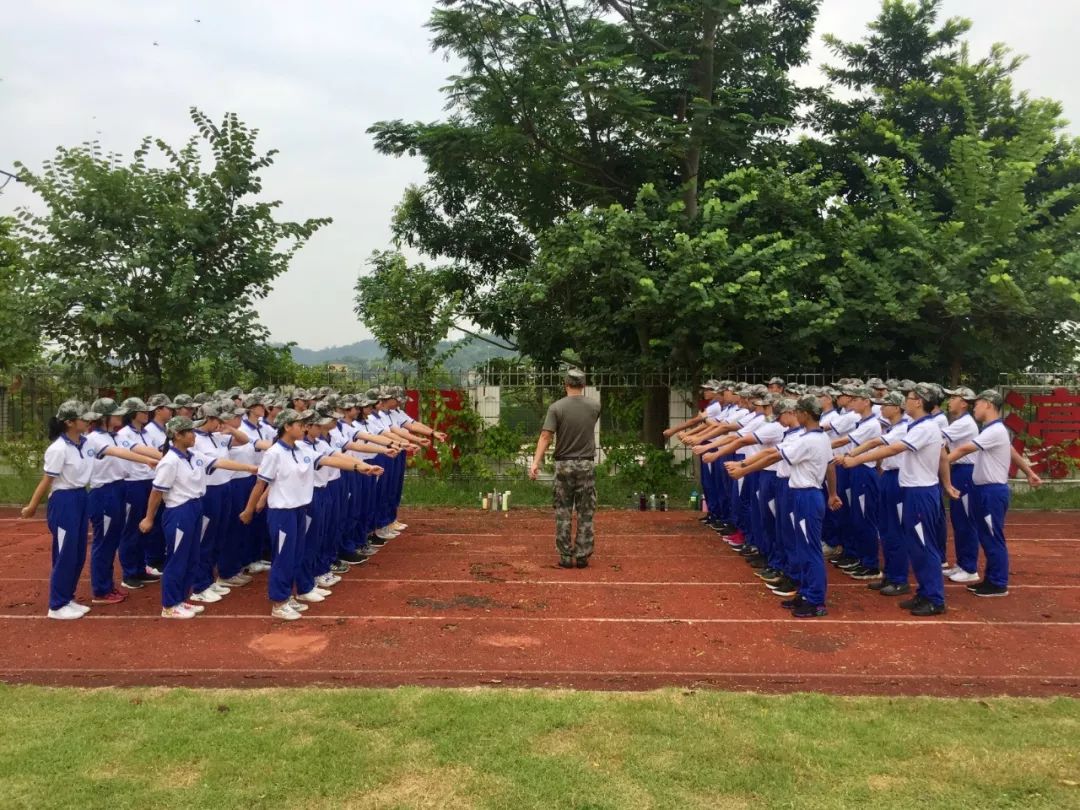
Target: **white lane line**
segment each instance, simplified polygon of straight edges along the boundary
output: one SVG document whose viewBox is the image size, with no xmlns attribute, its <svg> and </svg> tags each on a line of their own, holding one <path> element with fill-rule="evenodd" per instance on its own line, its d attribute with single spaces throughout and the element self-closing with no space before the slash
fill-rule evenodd
<svg viewBox="0 0 1080 810">
<path fill-rule="evenodd" d="M 643 618 L 611 617 L 541 617 L 501 616 L 466 614 L 413 615 L 316 614 L 309 618 L 321 621 L 352 620 L 393 622 L 469 621 L 525 623 L 634 624 L 736 625 L 741 624 L 796 624 L 807 627 L 807 620 L 794 618 L 693 618 L 661 617 Z M 1080 627 L 1080 622 L 967 620 L 845 619 L 818 618 L 813 620 L 813 624 L 915 626 L 1046 627 Z M 82 621 L 168 621 L 155 614 L 142 614 L 122 616 L 87 614 Z M 268 612 L 256 614 L 224 614 L 204 613 L 198 617 L 198 621 L 217 620 L 247 620 L 256 619 L 273 620 Z M 49 619 L 44 615 L 0 614 L 0 620 L 36 621 Z"/>
<path fill-rule="evenodd" d="M 437 669 L 425 668 L 421 670 L 376 668 L 365 669 L 293 668 L 233 668 L 211 667 L 187 668 L 122 668 L 100 669 L 80 668 L 0 667 L 0 676 L 11 673 L 28 674 L 70 674 L 115 676 L 121 674 L 191 675 L 208 674 L 272 675 L 293 674 L 340 676 L 388 675 L 416 677 L 434 675 L 484 676 L 493 680 L 498 676 L 543 677 L 591 676 L 614 677 L 672 677 L 781 679 L 785 680 L 824 679 L 882 681 L 964 680 L 973 682 L 1018 680 L 1054 682 L 1080 685 L 1080 675 L 1001 674 L 921 674 L 805 672 L 801 671 L 785 672 L 656 670 L 547 670 Z"/>
</svg>

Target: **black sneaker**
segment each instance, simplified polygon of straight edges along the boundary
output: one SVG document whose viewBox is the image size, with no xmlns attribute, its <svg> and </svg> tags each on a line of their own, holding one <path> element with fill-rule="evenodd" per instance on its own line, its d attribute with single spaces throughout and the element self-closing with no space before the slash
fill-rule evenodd
<svg viewBox="0 0 1080 810">
<path fill-rule="evenodd" d="M 330 571 L 335 574 L 343 574 L 348 572 L 349 568 L 348 564 L 337 559 L 330 567 Z"/>
<path fill-rule="evenodd" d="M 850 561 L 838 563 L 836 567 L 843 571 L 848 572 L 862 567 L 862 564 L 859 560 L 855 559 Z"/>
<path fill-rule="evenodd" d="M 781 571 L 767 567 L 754 573 L 757 576 L 767 583 L 775 583 L 780 581 L 784 576 Z"/>
<path fill-rule="evenodd" d="M 573 568 L 574 566 L 574 562 L 573 558 L 569 557 L 561 557 L 558 563 L 558 567 L 566 569 Z"/>
<path fill-rule="evenodd" d="M 1009 592 L 1007 587 L 996 586 L 986 580 L 973 587 L 968 588 L 975 596 L 982 597 L 1002 597 L 1007 596 Z"/>
<path fill-rule="evenodd" d="M 760 554 L 758 547 L 749 544 L 745 544 L 739 548 L 737 553 L 744 557 L 751 557 Z"/>
<path fill-rule="evenodd" d="M 900 602 L 897 604 L 901 609 L 910 610 L 923 603 L 930 601 L 920 595 L 916 595 L 911 598 Z"/>
<path fill-rule="evenodd" d="M 147 584 L 139 575 L 134 577 L 126 577 L 122 579 L 122 585 L 125 589 L 134 590 L 143 588 Z"/>
<path fill-rule="evenodd" d="M 789 610 L 794 610 L 805 604 L 807 604 L 801 595 L 798 595 L 793 598 L 781 602 L 780 606 Z"/>
<path fill-rule="evenodd" d="M 830 563 L 835 566 L 840 567 L 848 566 L 858 564 L 858 560 L 846 554 L 841 554 L 840 556 L 829 559 Z"/>
<path fill-rule="evenodd" d="M 795 595 L 798 590 L 798 584 L 786 576 L 781 581 L 775 584 L 768 584 L 767 586 L 775 595 L 783 597 L 790 597 Z"/>
<path fill-rule="evenodd" d="M 697 519 L 698 521 L 704 523 L 713 523 L 714 519 L 712 515 L 706 515 Z"/>
<path fill-rule="evenodd" d="M 794 618 L 812 618 L 827 616 L 827 611 L 824 605 L 812 605 L 805 601 L 793 609 L 792 614 Z"/>
<path fill-rule="evenodd" d="M 588 558 L 584 557 L 576 558 L 576 567 L 579 569 L 583 569 L 588 567 L 589 563 Z"/>
<path fill-rule="evenodd" d="M 735 525 L 729 522 L 722 521 L 714 525 L 714 528 L 718 531 L 725 534 L 733 534 L 738 529 Z"/>
<path fill-rule="evenodd" d="M 339 561 L 353 565 L 366 563 L 367 559 L 367 556 L 358 551 L 340 553 Z"/>
<path fill-rule="evenodd" d="M 882 575 L 881 571 L 877 567 L 873 568 L 861 565 L 853 569 L 847 569 L 846 573 L 855 580 L 873 580 L 880 579 Z"/>
<path fill-rule="evenodd" d="M 944 614 L 946 611 L 946 607 L 943 603 L 939 605 L 925 599 L 921 603 L 914 606 L 910 611 L 913 616 L 930 616 Z"/>
<path fill-rule="evenodd" d="M 369 540 L 369 545 L 376 548 L 380 548 L 384 546 L 388 541 L 387 539 L 379 538 L 374 536 Z"/>
<path fill-rule="evenodd" d="M 878 591 L 881 595 L 890 597 L 910 593 L 910 584 L 906 583 L 888 583 Z"/>
<path fill-rule="evenodd" d="M 758 570 L 766 568 L 768 564 L 767 558 L 763 555 L 758 554 L 748 558 L 745 558 L 749 566 L 754 570 Z"/>
<path fill-rule="evenodd" d="M 867 585 L 868 589 L 876 591 L 880 591 L 887 587 L 888 583 L 882 578 L 874 581 L 872 581 Z"/>
</svg>

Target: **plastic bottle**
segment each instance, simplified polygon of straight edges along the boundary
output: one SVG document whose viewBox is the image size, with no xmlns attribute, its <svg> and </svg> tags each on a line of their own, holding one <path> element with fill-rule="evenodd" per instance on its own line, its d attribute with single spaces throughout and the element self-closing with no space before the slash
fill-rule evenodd
<svg viewBox="0 0 1080 810">
<path fill-rule="evenodd" d="M 689 499 L 689 505 L 691 510 L 696 510 L 698 506 L 698 502 L 699 498 L 698 493 L 695 488 L 691 493 Z"/>
<path fill-rule="evenodd" d="M 659 505 L 659 510 L 663 512 L 668 511 L 668 501 L 669 497 L 666 493 L 660 496 Z"/>
<path fill-rule="evenodd" d="M 502 498 L 501 509 L 504 513 L 509 511 L 510 490 L 508 490 L 502 493 Z"/>
<path fill-rule="evenodd" d="M 639 511 L 647 511 L 648 507 L 647 500 L 647 496 L 644 491 L 639 494 Z"/>
<path fill-rule="evenodd" d="M 482 510 L 486 511 L 490 508 L 489 505 L 489 494 L 482 494 L 481 505 Z"/>
<path fill-rule="evenodd" d="M 658 505 L 657 497 L 655 493 L 649 496 L 649 507 L 650 511 L 657 511 Z"/>
</svg>

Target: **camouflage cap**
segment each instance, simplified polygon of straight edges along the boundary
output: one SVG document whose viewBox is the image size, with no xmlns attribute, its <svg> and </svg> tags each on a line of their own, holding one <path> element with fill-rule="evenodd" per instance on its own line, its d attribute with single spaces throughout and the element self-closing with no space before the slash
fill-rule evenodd
<svg viewBox="0 0 1080 810">
<path fill-rule="evenodd" d="M 341 398 L 337 393 L 331 392 L 326 395 L 322 401 L 323 404 L 332 409 L 338 406 Z"/>
<path fill-rule="evenodd" d="M 730 380 L 721 380 L 719 386 L 719 390 L 724 391 L 729 390 L 734 391 L 737 386 L 737 382 Z"/>
<path fill-rule="evenodd" d="M 151 396 L 147 402 L 147 405 L 152 409 L 164 407 L 171 409 L 175 409 L 177 406 L 166 394 L 160 393 Z"/>
<path fill-rule="evenodd" d="M 774 404 L 773 409 L 774 415 L 780 416 L 780 414 L 794 412 L 797 406 L 797 402 L 794 398 L 786 397 L 782 397 Z"/>
<path fill-rule="evenodd" d="M 850 397 L 870 400 L 873 395 L 871 388 L 864 385 L 850 385 L 845 387 L 844 394 Z"/>
<path fill-rule="evenodd" d="M 222 416 L 222 406 L 220 402 L 210 401 L 200 405 L 195 415 L 194 421 L 197 426 L 201 426 L 207 420 L 213 418 L 220 419 Z"/>
<path fill-rule="evenodd" d="M 795 410 L 807 413 L 815 419 L 821 418 L 822 408 L 819 398 L 814 396 L 803 396 L 797 400 Z"/>
<path fill-rule="evenodd" d="M 242 400 L 241 404 L 243 408 L 249 410 L 258 406 L 265 406 L 264 400 L 262 395 L 253 392 L 245 396 Z"/>
<path fill-rule="evenodd" d="M 178 394 L 173 399 L 176 408 L 186 407 L 187 408 L 194 408 L 196 404 L 191 396 L 186 394 Z"/>
<path fill-rule="evenodd" d="M 884 389 L 889 388 L 881 378 L 872 377 L 866 381 L 866 385 L 871 388 L 876 389 Z"/>
<path fill-rule="evenodd" d="M 746 398 L 753 395 L 749 386 L 743 384 L 739 384 L 734 388 L 734 392 L 738 397 L 742 398 Z"/>
<path fill-rule="evenodd" d="M 897 388 L 904 393 L 908 393 L 914 390 L 916 386 L 915 382 L 906 378 L 899 381 Z"/>
<path fill-rule="evenodd" d="M 330 413 L 324 413 L 322 409 L 315 407 L 304 411 L 301 415 L 304 417 L 303 421 L 307 424 L 325 426 L 336 422 L 335 418 Z"/>
<path fill-rule="evenodd" d="M 267 393 L 266 389 L 260 386 L 257 386 L 252 388 L 249 394 L 254 395 L 261 396 Z"/>
<path fill-rule="evenodd" d="M 362 395 L 358 395 L 357 399 L 361 401 L 364 400 L 369 400 L 373 403 L 378 400 L 379 390 L 377 387 L 373 387 L 366 390 Z"/>
<path fill-rule="evenodd" d="M 797 396 L 800 396 L 806 393 L 812 393 L 804 385 L 796 383 L 786 385 L 785 393 L 793 394 Z"/>
<path fill-rule="evenodd" d="M 289 399 L 293 401 L 298 400 L 306 401 L 311 399 L 312 397 L 311 393 L 305 389 L 301 388 L 297 388 L 292 393 Z"/>
<path fill-rule="evenodd" d="M 99 398 L 92 403 L 90 407 L 90 411 L 98 413 L 103 417 L 112 416 L 123 416 L 127 414 L 127 410 L 120 406 L 112 398 Z"/>
<path fill-rule="evenodd" d="M 279 409 L 283 408 L 283 403 L 277 396 L 267 396 L 263 398 L 263 403 L 267 410 L 268 411 L 275 409 Z"/>
<path fill-rule="evenodd" d="M 196 404 L 201 404 L 211 399 L 211 395 L 206 392 L 201 392 L 196 394 L 193 398 L 193 402 Z"/>
<path fill-rule="evenodd" d="M 785 382 L 782 377 L 774 376 L 767 381 L 767 385 L 775 385 L 784 386 Z"/>
<path fill-rule="evenodd" d="M 899 389 L 900 385 L 900 380 L 895 378 L 890 378 L 884 381 L 884 386 L 890 390 Z"/>
<path fill-rule="evenodd" d="M 875 404 L 882 406 L 889 406 L 902 407 L 904 403 L 905 398 L 904 394 L 899 391 L 890 391 L 880 398 L 870 400 Z"/>
<path fill-rule="evenodd" d="M 177 416 L 169 419 L 165 425 L 166 437 L 173 438 L 178 434 L 182 432 L 194 429 L 195 425 L 191 419 L 181 416 Z"/>
<path fill-rule="evenodd" d="M 861 386 L 865 384 L 861 378 L 856 377 L 848 378 L 848 385 Z"/>
<path fill-rule="evenodd" d="M 234 386 L 226 392 L 226 397 L 229 399 L 233 399 L 238 398 L 243 396 L 243 390 L 239 387 Z"/>
<path fill-rule="evenodd" d="M 285 408 L 275 417 L 274 424 L 279 429 L 294 423 L 303 421 L 302 414 L 291 408 Z"/>
<path fill-rule="evenodd" d="M 121 408 L 125 410 L 127 413 L 150 412 L 152 409 L 142 399 L 135 397 L 131 397 L 124 400 L 121 404 Z"/>
<path fill-rule="evenodd" d="M 226 391 L 223 389 L 216 389 L 211 396 L 213 399 L 220 400 L 226 396 Z"/>
<path fill-rule="evenodd" d="M 835 400 L 841 393 L 831 386 L 824 386 L 819 389 L 818 396 L 827 396 L 830 398 Z"/>
<path fill-rule="evenodd" d="M 355 397 L 346 395 L 338 400 L 337 407 L 343 411 L 359 407 L 360 400 Z"/>
<path fill-rule="evenodd" d="M 241 416 L 246 414 L 246 409 L 237 405 L 232 399 L 224 399 L 218 403 L 221 413 L 222 419 L 228 419 L 237 416 Z"/>
<path fill-rule="evenodd" d="M 722 383 L 715 379 L 709 379 L 700 385 L 700 389 L 717 392 L 721 390 Z"/>
<path fill-rule="evenodd" d="M 937 383 L 930 382 L 932 383 L 927 383 L 935 393 L 937 400 L 939 403 L 945 399 L 945 390 L 942 386 Z"/>
<path fill-rule="evenodd" d="M 982 400 L 1000 410 L 1004 404 L 1004 400 L 1000 392 L 994 389 L 986 389 L 978 394 L 975 398 L 977 400 Z"/>
<path fill-rule="evenodd" d="M 69 400 L 61 403 L 56 413 L 56 418 L 61 421 L 66 421 L 83 419 L 89 421 L 95 421 L 102 416 L 90 410 L 83 402 L 76 400 Z"/>
<path fill-rule="evenodd" d="M 927 404 L 928 409 L 933 407 L 940 402 L 937 388 L 933 383 L 920 382 L 914 386 L 913 393 Z"/>
<path fill-rule="evenodd" d="M 976 393 L 970 388 L 964 386 L 960 386 L 954 389 L 945 389 L 944 394 L 950 397 L 958 397 L 966 401 L 973 402 L 977 397 Z"/>
</svg>

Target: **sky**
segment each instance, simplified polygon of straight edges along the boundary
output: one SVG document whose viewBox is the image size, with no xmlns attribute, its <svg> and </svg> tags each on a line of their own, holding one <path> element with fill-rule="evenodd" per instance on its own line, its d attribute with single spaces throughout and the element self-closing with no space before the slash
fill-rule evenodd
<svg viewBox="0 0 1080 810">
<path fill-rule="evenodd" d="M 230 111 L 260 130 L 260 146 L 280 149 L 275 165 L 264 173 L 266 197 L 282 200 L 281 216 L 293 220 L 329 215 L 334 223 L 316 234 L 258 307 L 273 340 L 319 349 L 370 337 L 352 311 L 353 286 L 371 251 L 390 248 L 390 219 L 405 187 L 424 180 L 421 160 L 378 155 L 365 129 L 381 119 L 435 120 L 445 115 L 440 90 L 454 67 L 430 49 L 426 24 L 432 0 L 323 0 L 302 5 L 274 0 L 99 0 L 26 0 L 6 7 L 0 51 L 0 169 L 11 171 L 16 160 L 37 169 L 59 145 L 72 146 L 96 137 L 105 150 L 130 155 L 145 134 L 180 145 L 194 132 L 187 110 L 194 104 L 215 119 Z M 1075 41 L 1080 8 L 1078 0 L 1042 0 L 1031 4 L 1005 0 L 944 0 L 943 15 L 969 17 L 975 24 L 968 37 L 974 57 L 1000 41 L 1029 58 L 1015 78 L 1018 88 L 1062 101 L 1072 132 L 1080 134 L 1080 84 L 1076 80 Z M 796 74 L 805 84 L 822 81 L 817 66 L 829 59 L 820 37 L 825 31 L 849 40 L 860 38 L 880 6 L 872 0 L 823 0 L 809 65 Z M 0 215 L 38 202 L 26 190 L 11 182 L 0 196 Z"/>
</svg>

